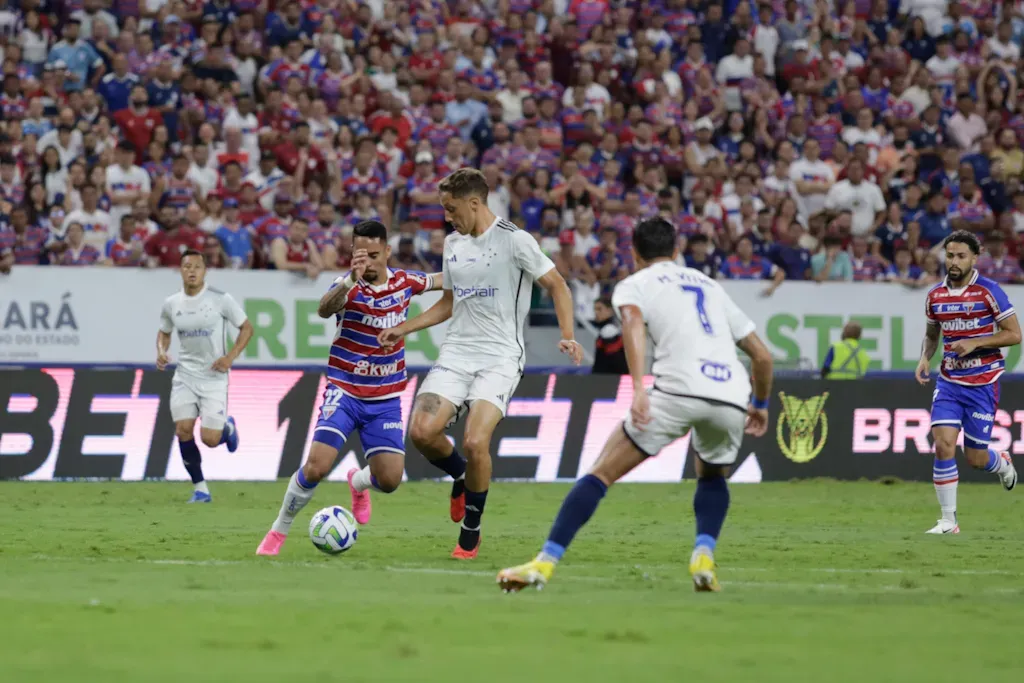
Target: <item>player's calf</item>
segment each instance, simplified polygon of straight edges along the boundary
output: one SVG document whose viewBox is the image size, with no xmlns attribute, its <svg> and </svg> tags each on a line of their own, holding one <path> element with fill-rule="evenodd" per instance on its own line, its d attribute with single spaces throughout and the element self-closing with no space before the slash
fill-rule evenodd
<svg viewBox="0 0 1024 683">
<path fill-rule="evenodd" d="M 194 487 L 194 492 L 189 503 L 210 502 L 211 499 L 208 486 L 203 475 L 201 464 L 201 454 L 194 437 L 195 418 L 176 421 L 175 430 L 179 445 L 179 451 L 185 468 L 189 475 Z"/>
</svg>

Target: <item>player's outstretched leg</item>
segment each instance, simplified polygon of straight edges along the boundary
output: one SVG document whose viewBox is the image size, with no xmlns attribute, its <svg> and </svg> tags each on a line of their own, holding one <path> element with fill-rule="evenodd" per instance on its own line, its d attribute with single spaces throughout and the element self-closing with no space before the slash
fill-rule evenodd
<svg viewBox="0 0 1024 683">
<path fill-rule="evenodd" d="M 1015 487 L 1017 482 L 1017 473 L 1010 456 L 1008 452 L 999 452 L 982 444 L 977 444 L 977 448 L 968 447 L 969 440 L 965 435 L 965 454 L 972 467 L 994 474 L 999 478 L 1004 488 L 1009 491 Z"/>
<path fill-rule="evenodd" d="M 309 503 L 319 482 L 330 473 L 338 454 L 338 448 L 315 440 L 311 447 L 306 463 L 291 477 L 277 518 L 256 551 L 258 555 L 274 556 L 279 554 L 297 514 Z M 314 438 L 321 432 L 315 432 Z"/>
<path fill-rule="evenodd" d="M 404 470 L 404 450 L 387 450 L 367 446 L 366 454 L 369 464 L 361 469 L 353 468 L 348 472 L 348 479 L 352 500 L 352 512 L 358 524 L 367 524 L 370 520 L 372 510 L 370 496 L 371 488 L 383 493 L 391 493 L 400 486 Z M 368 434 L 365 428 L 362 434 L 365 447 L 368 440 Z"/>
<path fill-rule="evenodd" d="M 720 590 L 714 558 L 714 550 L 729 507 L 730 497 L 726 479 L 726 468 L 708 464 L 698 459 L 696 467 L 698 478 L 693 503 L 696 525 L 696 539 L 690 562 L 689 570 L 694 582 L 694 589 L 699 592 L 716 592 Z"/>
<path fill-rule="evenodd" d="M 591 472 L 578 480 L 564 500 L 547 539 L 540 552 L 533 561 L 503 570 L 497 575 L 497 582 L 504 592 L 516 592 L 528 586 L 535 586 L 540 590 L 551 579 L 556 565 L 560 561 L 576 534 L 591 518 L 610 485 L 643 462 L 647 456 L 639 450 L 620 427 L 613 434 L 605 445 L 602 454 Z"/>
<path fill-rule="evenodd" d="M 446 436 L 444 431 L 457 416 L 457 409 L 452 403 L 436 394 L 424 393 L 417 396 L 410 422 L 410 435 L 417 448 L 432 465 L 454 479 L 450 497 L 450 517 L 453 522 L 462 522 L 465 516 L 465 485 L 466 461 Z"/>
<path fill-rule="evenodd" d="M 934 425 L 932 429 L 935 452 L 933 467 L 933 482 L 941 513 L 940 519 L 925 533 L 938 535 L 945 534 L 959 534 L 957 515 L 958 471 L 955 455 L 960 424 L 956 426 L 946 426 Z M 935 420 L 936 406 L 933 406 L 933 420 Z"/>
<path fill-rule="evenodd" d="M 176 422 L 176 434 L 179 444 L 179 449 L 184 466 L 189 475 L 194 487 L 193 494 L 188 503 L 208 503 L 212 501 L 209 489 L 203 475 L 201 464 L 201 455 L 194 436 L 195 419 L 187 419 Z"/>
<path fill-rule="evenodd" d="M 487 400 L 477 400 L 471 406 L 465 426 L 463 444 L 467 459 L 465 489 L 465 514 L 460 531 L 458 542 L 451 555 L 455 559 L 475 559 L 478 553 L 481 541 L 481 525 L 490 483 L 492 468 L 491 454 L 489 449 L 494 430 L 504 416 L 502 410 Z"/>
</svg>

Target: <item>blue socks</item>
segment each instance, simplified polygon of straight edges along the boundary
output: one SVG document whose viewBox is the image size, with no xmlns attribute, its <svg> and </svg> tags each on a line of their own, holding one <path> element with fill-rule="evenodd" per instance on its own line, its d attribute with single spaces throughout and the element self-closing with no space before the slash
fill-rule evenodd
<svg viewBox="0 0 1024 683">
<path fill-rule="evenodd" d="M 445 458 L 437 460 L 427 460 L 431 464 L 444 472 L 448 475 L 457 480 L 464 476 L 466 469 L 466 460 L 453 448 L 452 453 Z"/>
<path fill-rule="evenodd" d="M 696 521 L 696 533 L 695 548 L 704 547 L 713 552 L 723 525 L 730 502 L 730 496 L 725 477 L 719 477 L 698 479 L 693 504 Z"/>
<path fill-rule="evenodd" d="M 993 449 L 989 447 L 988 452 L 989 458 L 987 463 L 984 467 L 984 471 L 991 473 L 997 472 L 1000 468 L 1002 463 L 1001 456 Z"/>
<path fill-rule="evenodd" d="M 607 492 L 607 486 L 596 475 L 588 474 L 577 481 L 573 488 L 565 498 L 541 552 L 546 558 L 556 562 L 560 560 L 576 534 L 589 520 L 596 510 L 601 500 Z"/>
<path fill-rule="evenodd" d="M 312 490 L 317 486 L 319 482 L 308 482 L 304 475 L 301 466 L 296 475 L 296 481 L 298 485 L 304 489 L 308 490 Z"/>
<path fill-rule="evenodd" d="M 185 468 L 189 474 L 193 484 L 198 484 L 204 480 L 201 467 L 201 455 L 197 445 L 194 439 L 183 441 L 179 439 L 179 449 Z"/>
</svg>

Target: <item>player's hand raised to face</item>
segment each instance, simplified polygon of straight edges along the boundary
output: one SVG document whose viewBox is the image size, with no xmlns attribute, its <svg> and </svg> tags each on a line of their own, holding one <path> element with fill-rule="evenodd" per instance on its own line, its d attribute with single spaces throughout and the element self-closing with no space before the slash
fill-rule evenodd
<svg viewBox="0 0 1024 683">
<path fill-rule="evenodd" d="M 358 249 L 353 252 L 351 264 L 352 278 L 357 281 L 362 278 L 370 262 L 369 259 L 367 250 L 363 249 Z"/>
<path fill-rule="evenodd" d="M 757 409 L 752 405 L 748 405 L 745 429 L 746 434 L 757 437 L 763 436 L 767 430 L 769 417 L 767 409 Z"/>
<path fill-rule="evenodd" d="M 575 365 L 580 365 L 583 357 L 583 350 L 581 345 L 574 340 L 561 340 L 559 343 L 559 348 L 560 352 L 569 356 Z"/>
<path fill-rule="evenodd" d="M 226 356 L 222 356 L 215 361 L 212 366 L 212 369 L 218 372 L 227 373 L 231 367 L 232 361 Z"/>
<path fill-rule="evenodd" d="M 633 424 L 637 427 L 641 429 L 650 422 L 650 404 L 647 392 L 639 392 L 634 395 L 632 402 L 630 414 Z"/>
</svg>

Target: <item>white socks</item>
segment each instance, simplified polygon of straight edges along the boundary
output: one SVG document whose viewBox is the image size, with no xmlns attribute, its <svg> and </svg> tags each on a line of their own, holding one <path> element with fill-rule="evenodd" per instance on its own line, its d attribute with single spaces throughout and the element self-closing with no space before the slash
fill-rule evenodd
<svg viewBox="0 0 1024 683">
<path fill-rule="evenodd" d="M 958 481 L 953 483 L 941 484 L 935 484 L 935 490 L 939 503 L 943 519 L 956 523 L 957 495 Z"/>
<path fill-rule="evenodd" d="M 272 526 L 272 530 L 287 535 L 296 516 L 308 503 L 312 499 L 315 489 L 307 489 L 300 486 L 297 480 L 298 472 L 290 478 L 285 496 L 277 518 Z"/>
<path fill-rule="evenodd" d="M 205 494 L 209 495 L 209 489 L 207 484 L 205 480 L 204 480 L 194 484 L 194 490 Z"/>
<path fill-rule="evenodd" d="M 371 473 L 369 465 L 367 465 L 356 473 L 352 478 L 351 483 L 354 489 L 358 492 L 363 492 L 373 487 L 372 486 Z"/>
</svg>

